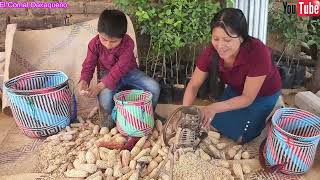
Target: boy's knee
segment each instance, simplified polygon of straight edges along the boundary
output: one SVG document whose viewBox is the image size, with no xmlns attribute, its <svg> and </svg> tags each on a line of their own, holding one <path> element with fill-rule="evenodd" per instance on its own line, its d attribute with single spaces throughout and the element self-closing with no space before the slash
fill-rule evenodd
<svg viewBox="0 0 320 180">
<path fill-rule="evenodd" d="M 160 92 L 160 87 L 158 83 L 158 82 L 153 79 L 149 77 L 145 76 L 145 77 L 140 79 L 142 89 L 147 91 L 151 92 L 154 96 L 159 94 Z"/>
<path fill-rule="evenodd" d="M 160 94 L 160 87 L 159 83 L 154 80 L 155 84 L 154 82 L 154 88 L 156 93 L 159 94 Z"/>
<path fill-rule="evenodd" d="M 150 90 L 153 96 L 154 101 L 158 101 L 158 100 L 160 93 L 160 86 L 156 83 L 152 88 L 151 90 Z"/>
<path fill-rule="evenodd" d="M 160 92 L 160 86 L 158 82 L 153 79 L 152 78 L 149 85 L 150 89 L 154 92 L 152 93 L 159 94 Z"/>
</svg>

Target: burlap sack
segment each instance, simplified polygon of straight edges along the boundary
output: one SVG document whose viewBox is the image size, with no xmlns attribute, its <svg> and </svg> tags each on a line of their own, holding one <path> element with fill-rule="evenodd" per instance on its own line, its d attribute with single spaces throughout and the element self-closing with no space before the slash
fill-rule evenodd
<svg viewBox="0 0 320 180">
<path fill-rule="evenodd" d="M 51 69 L 60 70 L 66 73 L 69 78 L 73 80 L 75 87 L 80 77 L 81 65 L 87 53 L 88 42 L 97 34 L 97 25 L 98 19 L 93 20 L 68 26 L 59 27 L 45 30 L 17 31 L 17 24 L 9 24 L 7 27 L 5 45 L 4 81 L 5 81 L 13 77 L 29 71 Z M 127 15 L 128 23 L 128 29 L 127 33 L 131 36 L 135 43 L 134 53 L 138 63 L 136 40 L 133 24 Z M 6 96 L 4 92 L 2 104 L 2 111 L 7 112 L 9 104 Z M 82 101 L 87 101 L 87 99 L 78 98 L 78 105 L 83 105 Z M 96 83 L 96 76 L 94 76 L 93 83 Z"/>
</svg>

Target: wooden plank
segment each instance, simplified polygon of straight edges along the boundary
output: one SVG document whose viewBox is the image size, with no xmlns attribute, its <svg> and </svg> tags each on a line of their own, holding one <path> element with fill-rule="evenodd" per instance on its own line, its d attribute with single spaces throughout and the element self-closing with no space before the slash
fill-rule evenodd
<svg viewBox="0 0 320 180">
<path fill-rule="evenodd" d="M 308 111 L 317 115 L 320 116 L 320 97 L 319 97 L 310 91 L 304 91 L 306 92 L 301 92 L 296 94 L 295 99 L 295 105 L 301 109 Z"/>
</svg>

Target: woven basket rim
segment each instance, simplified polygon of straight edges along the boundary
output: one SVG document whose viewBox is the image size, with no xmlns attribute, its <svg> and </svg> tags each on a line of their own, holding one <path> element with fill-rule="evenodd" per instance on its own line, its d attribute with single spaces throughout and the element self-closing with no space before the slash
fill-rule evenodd
<svg viewBox="0 0 320 180">
<path fill-rule="evenodd" d="M 10 93 L 10 96 L 20 96 L 18 97 L 25 96 L 32 97 L 37 96 L 41 96 L 51 94 L 56 93 L 63 90 L 67 88 L 68 87 L 67 85 L 63 87 L 59 89 L 58 89 L 48 92 L 44 93 L 30 94 L 24 94 L 24 95 L 13 93 L 15 92 L 6 91 L 6 93 Z M 70 88 L 69 88 L 71 93 L 72 95 L 72 92 Z"/>
<path fill-rule="evenodd" d="M 12 78 L 8 80 L 3 83 L 7 91 L 15 92 L 20 93 L 26 93 L 30 92 L 31 93 L 35 91 L 48 90 L 56 88 L 54 87 L 59 87 L 61 85 L 66 83 L 69 79 L 67 75 L 62 71 L 54 70 L 40 70 L 38 71 L 33 71 L 21 74 Z M 39 73 L 37 74 L 53 73 L 60 74 L 66 78 L 63 82 L 54 86 L 44 88 L 28 90 L 16 90 L 11 88 L 8 84 L 12 82 L 10 81 L 17 80 L 18 80 L 28 75 L 29 76 L 36 74 Z"/>
<path fill-rule="evenodd" d="M 277 130 L 286 135 L 297 139 L 309 139 L 320 138 L 320 132 L 318 135 L 314 136 L 304 137 L 305 136 L 300 136 L 290 133 L 286 131 L 280 127 L 275 122 L 275 115 L 278 113 L 280 113 L 284 111 L 285 110 L 289 110 L 289 109 L 291 110 L 300 111 L 308 114 L 311 115 L 316 118 L 319 119 L 319 123 L 320 121 L 320 117 L 319 117 L 312 113 L 308 111 L 301 109 L 289 107 L 284 107 L 286 108 L 281 108 L 277 110 L 276 111 L 273 115 L 272 118 L 272 127 L 275 127 Z"/>
<path fill-rule="evenodd" d="M 116 105 L 145 105 L 151 103 L 152 97 L 152 96 L 151 92 L 143 90 L 139 90 L 133 89 L 135 90 L 127 90 L 121 91 L 115 94 L 113 98 L 115 102 Z M 143 92 L 143 94 L 147 94 L 149 96 L 145 99 L 133 101 L 125 101 L 117 99 L 117 98 L 123 94 L 127 93 L 128 92 L 133 92 L 131 91 L 136 92 Z M 122 102 L 126 102 L 125 104 Z"/>
</svg>

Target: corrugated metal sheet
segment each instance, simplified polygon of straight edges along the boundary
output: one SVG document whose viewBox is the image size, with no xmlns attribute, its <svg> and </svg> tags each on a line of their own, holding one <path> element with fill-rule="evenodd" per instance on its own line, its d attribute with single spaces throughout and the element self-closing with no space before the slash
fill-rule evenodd
<svg viewBox="0 0 320 180">
<path fill-rule="evenodd" d="M 268 8 L 269 0 L 235 0 L 235 8 L 238 8 L 242 10 L 246 17 L 247 21 L 249 25 L 249 35 L 258 38 L 263 42 L 266 43 L 267 33 L 268 12 Z"/>
</svg>

